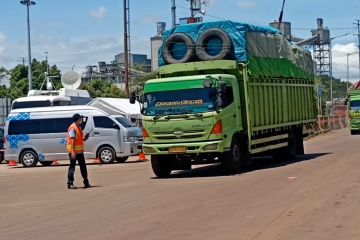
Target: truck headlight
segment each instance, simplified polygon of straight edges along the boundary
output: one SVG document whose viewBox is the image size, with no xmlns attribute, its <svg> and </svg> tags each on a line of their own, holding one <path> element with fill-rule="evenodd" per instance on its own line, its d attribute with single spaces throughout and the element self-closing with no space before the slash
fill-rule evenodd
<svg viewBox="0 0 360 240">
<path fill-rule="evenodd" d="M 207 151 L 208 150 L 217 150 L 218 148 L 218 143 L 213 143 L 215 144 L 211 144 L 204 146 L 203 150 Z"/>
<path fill-rule="evenodd" d="M 149 147 L 143 147 L 143 152 L 146 153 L 155 153 L 156 152 L 153 148 Z"/>
<path fill-rule="evenodd" d="M 123 142 L 135 142 L 136 138 L 132 136 L 124 136 L 123 140 L 125 141 Z"/>
</svg>

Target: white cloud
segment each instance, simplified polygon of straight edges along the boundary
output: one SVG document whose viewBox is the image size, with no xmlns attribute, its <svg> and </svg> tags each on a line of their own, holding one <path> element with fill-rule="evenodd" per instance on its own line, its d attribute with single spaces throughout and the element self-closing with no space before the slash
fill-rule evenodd
<svg viewBox="0 0 360 240">
<path fill-rule="evenodd" d="M 250 8 L 254 8 L 256 7 L 256 3 L 255 2 L 245 1 L 241 1 L 243 2 L 239 2 L 237 3 L 238 7 L 246 9 Z"/>
<path fill-rule="evenodd" d="M 207 0 L 207 2 L 209 5 L 210 6 L 214 6 L 217 2 L 217 0 Z"/>
<path fill-rule="evenodd" d="M 354 43 L 349 43 L 347 44 L 337 44 L 332 47 L 332 57 L 333 71 L 333 75 L 335 78 L 339 78 L 343 81 L 347 81 L 347 54 L 359 51 L 358 50 L 357 47 Z M 349 79 L 352 83 L 360 79 L 359 73 L 359 65 L 358 56 L 360 56 L 356 53 L 355 54 L 349 55 L 348 60 L 349 58 Z"/>
<path fill-rule="evenodd" d="M 100 7 L 96 10 L 90 11 L 90 16 L 95 18 L 100 19 L 104 18 L 107 14 L 107 12 L 106 8 L 102 6 L 103 7 Z"/>
<path fill-rule="evenodd" d="M 5 46 L 6 37 L 1 31 L 0 33 L 0 55 L 4 52 Z"/>
</svg>

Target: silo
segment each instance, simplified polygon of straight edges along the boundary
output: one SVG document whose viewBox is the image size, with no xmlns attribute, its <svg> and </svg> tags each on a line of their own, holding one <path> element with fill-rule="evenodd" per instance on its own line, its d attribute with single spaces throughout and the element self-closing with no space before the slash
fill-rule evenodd
<svg viewBox="0 0 360 240">
<path fill-rule="evenodd" d="M 291 23 L 289 22 L 282 22 L 280 23 L 276 21 L 275 21 L 271 23 L 270 22 L 270 26 L 278 29 L 283 33 L 287 40 L 291 41 Z"/>
</svg>

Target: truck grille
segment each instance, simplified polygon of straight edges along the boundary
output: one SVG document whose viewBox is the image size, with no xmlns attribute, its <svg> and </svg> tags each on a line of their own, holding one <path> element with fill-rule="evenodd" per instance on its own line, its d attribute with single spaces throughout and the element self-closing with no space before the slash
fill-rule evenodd
<svg viewBox="0 0 360 240">
<path fill-rule="evenodd" d="M 153 137 L 159 140 L 163 140 L 180 139 L 186 139 L 199 138 L 203 137 L 206 133 L 206 131 L 204 130 L 187 130 L 187 131 L 161 132 L 154 132 Z"/>
</svg>

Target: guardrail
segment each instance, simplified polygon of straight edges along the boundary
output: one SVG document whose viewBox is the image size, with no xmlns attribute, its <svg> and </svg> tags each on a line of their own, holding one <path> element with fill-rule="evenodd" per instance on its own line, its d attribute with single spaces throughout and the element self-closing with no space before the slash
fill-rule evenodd
<svg viewBox="0 0 360 240">
<path fill-rule="evenodd" d="M 326 132 L 330 130 L 340 129 L 343 128 L 347 128 L 348 124 L 348 119 L 344 116 L 332 115 L 334 116 L 318 116 L 317 121 L 317 131 L 321 133 Z"/>
</svg>

